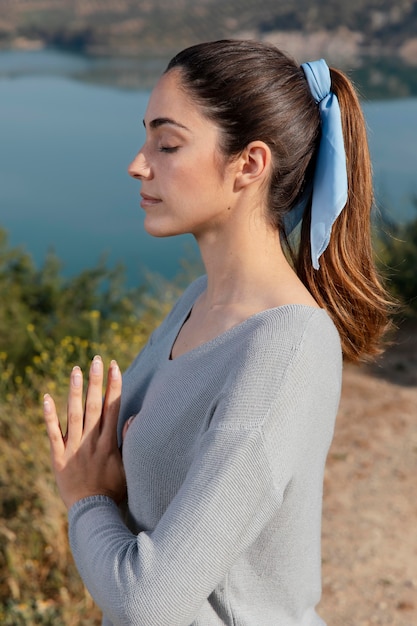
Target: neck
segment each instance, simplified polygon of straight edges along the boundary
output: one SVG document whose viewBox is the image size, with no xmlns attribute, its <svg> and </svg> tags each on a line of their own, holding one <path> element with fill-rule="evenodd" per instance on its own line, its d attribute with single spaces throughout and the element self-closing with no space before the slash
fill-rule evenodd
<svg viewBox="0 0 417 626">
<path fill-rule="evenodd" d="M 278 231 L 264 220 L 256 220 L 253 216 L 245 225 L 244 219 L 231 224 L 216 233 L 207 233 L 197 239 L 208 279 L 207 289 L 204 295 L 205 309 L 221 306 L 240 305 L 247 303 L 256 308 L 268 308 L 279 304 L 280 292 L 288 289 L 288 284 L 292 281 L 299 282 L 287 261 L 282 250 Z"/>
</svg>

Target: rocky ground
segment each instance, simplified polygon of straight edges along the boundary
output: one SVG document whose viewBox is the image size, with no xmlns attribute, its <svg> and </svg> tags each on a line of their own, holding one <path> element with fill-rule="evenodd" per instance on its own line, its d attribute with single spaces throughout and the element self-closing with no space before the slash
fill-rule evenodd
<svg viewBox="0 0 417 626">
<path fill-rule="evenodd" d="M 334 439 L 329 455 L 325 478 L 323 533 L 323 597 L 320 607 L 320 613 L 330 626 L 370 626 L 374 625 L 417 626 L 417 325 L 408 324 L 398 334 L 397 343 L 388 350 L 377 366 L 356 368 L 348 365 L 345 370 L 342 397 Z"/>
</svg>

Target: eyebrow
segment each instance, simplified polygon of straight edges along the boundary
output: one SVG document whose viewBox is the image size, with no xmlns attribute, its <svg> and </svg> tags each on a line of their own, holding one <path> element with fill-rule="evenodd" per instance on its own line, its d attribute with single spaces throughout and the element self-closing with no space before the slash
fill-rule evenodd
<svg viewBox="0 0 417 626">
<path fill-rule="evenodd" d="M 178 122 L 173 119 L 166 117 L 162 117 L 160 118 L 156 118 L 150 122 L 149 126 L 151 127 L 149 128 L 155 129 L 161 126 L 166 124 L 175 126 L 188 131 L 189 132 L 191 132 L 189 128 L 179 122 Z M 144 119 L 143 124 L 146 129 L 146 124 Z"/>
</svg>

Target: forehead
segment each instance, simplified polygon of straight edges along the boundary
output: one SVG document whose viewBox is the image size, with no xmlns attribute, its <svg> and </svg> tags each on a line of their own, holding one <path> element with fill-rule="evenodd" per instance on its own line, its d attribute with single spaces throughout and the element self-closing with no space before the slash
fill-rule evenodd
<svg viewBox="0 0 417 626">
<path fill-rule="evenodd" d="M 179 70 L 172 70 L 162 76 L 151 93 L 146 111 L 144 120 L 146 127 L 150 126 L 152 121 L 156 119 L 172 119 L 191 130 L 198 127 L 205 126 L 214 126 L 202 113 L 200 107 L 193 102 L 190 96 L 189 97 L 181 84 Z"/>
</svg>

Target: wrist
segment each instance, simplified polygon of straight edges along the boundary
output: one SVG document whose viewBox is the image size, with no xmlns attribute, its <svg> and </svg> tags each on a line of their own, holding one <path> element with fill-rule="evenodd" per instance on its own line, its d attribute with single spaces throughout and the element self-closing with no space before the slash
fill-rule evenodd
<svg viewBox="0 0 417 626">
<path fill-rule="evenodd" d="M 65 505 L 68 511 L 76 504 L 82 501 L 91 499 L 95 499 L 99 501 L 106 500 L 111 500 L 114 504 L 118 505 L 121 500 L 116 498 L 114 493 L 104 490 L 98 490 L 94 491 L 87 491 L 80 493 L 75 496 L 71 497 L 63 498 L 64 505 Z"/>
</svg>

